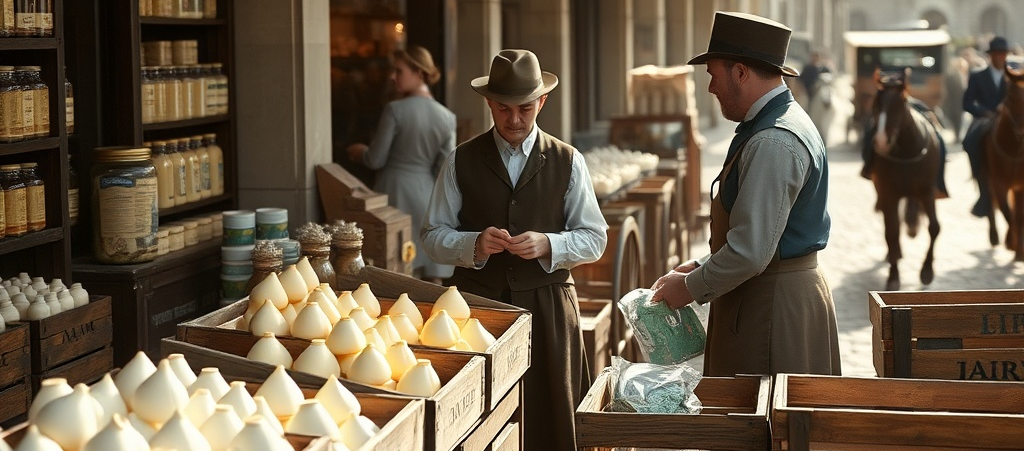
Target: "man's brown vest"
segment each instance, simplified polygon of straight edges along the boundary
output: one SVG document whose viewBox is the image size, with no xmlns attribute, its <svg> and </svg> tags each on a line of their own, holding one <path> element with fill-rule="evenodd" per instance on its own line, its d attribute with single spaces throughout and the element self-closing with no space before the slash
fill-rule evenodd
<svg viewBox="0 0 1024 451">
<path fill-rule="evenodd" d="M 479 232 L 490 226 L 506 229 L 512 237 L 528 231 L 546 233 L 557 233 L 565 231 L 564 197 L 568 189 L 571 173 L 574 148 L 541 130 L 517 184 L 514 188 L 490 130 L 457 147 L 455 160 L 458 185 L 463 197 L 463 204 L 458 216 L 460 225 L 458 230 Z M 536 260 L 525 260 L 506 251 L 491 256 L 482 270 L 457 267 L 450 282 L 469 292 L 497 300 L 504 290 L 519 291 L 530 290 L 554 283 L 565 283 L 570 277 L 569 270 L 562 269 L 548 274 Z"/>
</svg>

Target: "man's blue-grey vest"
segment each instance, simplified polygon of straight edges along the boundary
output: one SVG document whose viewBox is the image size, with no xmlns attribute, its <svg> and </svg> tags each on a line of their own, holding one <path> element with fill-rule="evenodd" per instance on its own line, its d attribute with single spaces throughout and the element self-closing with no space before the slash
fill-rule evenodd
<svg viewBox="0 0 1024 451">
<path fill-rule="evenodd" d="M 746 141 L 756 133 L 769 128 L 778 128 L 792 133 L 809 150 L 812 164 L 810 177 L 801 190 L 791 211 L 779 244 L 780 259 L 799 257 L 824 248 L 828 241 L 831 222 L 827 210 L 828 176 L 825 147 L 810 118 L 795 102 L 791 92 L 787 90 L 770 100 L 752 120 L 741 123 L 731 144 L 725 161 L 731 161 L 742 149 Z M 721 187 L 721 197 L 725 211 L 731 211 L 738 195 L 738 170 L 733 169 L 727 176 Z M 759 170 L 753 166 L 750 170 Z"/>
<path fill-rule="evenodd" d="M 564 197 L 568 189 L 572 167 L 573 147 L 541 131 L 515 187 L 511 183 L 509 176 L 495 143 L 493 131 L 488 131 L 457 147 L 455 161 L 457 182 L 463 197 L 463 205 L 458 215 L 460 231 L 481 231 L 490 226 L 506 229 L 512 237 L 527 231 L 558 233 L 565 230 Z M 503 290 L 524 291 L 555 283 L 563 283 L 569 280 L 569 271 L 563 269 L 547 274 L 536 260 L 525 260 L 506 251 L 491 256 L 483 269 L 456 268 L 451 282 L 470 292 L 498 300 Z"/>
</svg>

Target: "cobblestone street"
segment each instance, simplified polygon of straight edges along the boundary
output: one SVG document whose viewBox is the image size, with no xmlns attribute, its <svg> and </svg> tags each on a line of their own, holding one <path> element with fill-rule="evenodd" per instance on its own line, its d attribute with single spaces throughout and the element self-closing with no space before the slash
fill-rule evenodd
<svg viewBox="0 0 1024 451">
<path fill-rule="evenodd" d="M 871 343 L 871 325 L 868 318 L 868 293 L 872 290 L 884 290 L 888 269 L 881 213 L 874 211 L 875 193 L 871 183 L 858 175 L 862 165 L 858 146 L 841 142 L 842 134 L 836 125 L 829 144 L 830 181 L 830 212 L 833 222 L 829 244 L 819 257 L 819 262 L 831 286 L 837 310 L 844 375 L 874 376 Z M 927 286 L 922 285 L 918 276 L 928 245 L 927 218 L 922 217 L 921 233 L 912 239 L 903 234 L 901 238 L 904 256 L 899 265 L 903 290 L 963 290 L 1021 288 L 1024 277 L 1024 264 L 1013 263 L 1013 254 L 1001 246 L 994 248 L 988 243 L 987 219 L 973 217 L 969 212 L 977 197 L 977 189 L 971 176 L 967 157 L 958 143 L 948 143 L 949 153 L 946 169 L 946 180 L 951 198 L 937 201 L 938 217 L 941 227 L 935 250 L 935 281 Z M 703 154 L 702 183 L 706 190 L 720 169 L 735 127 L 734 122 L 722 121 L 719 126 L 702 132 L 707 141 Z M 699 255 L 707 252 L 706 243 L 694 243 L 692 250 Z M 997 223 L 1001 237 L 1007 228 L 1001 217 Z"/>
</svg>

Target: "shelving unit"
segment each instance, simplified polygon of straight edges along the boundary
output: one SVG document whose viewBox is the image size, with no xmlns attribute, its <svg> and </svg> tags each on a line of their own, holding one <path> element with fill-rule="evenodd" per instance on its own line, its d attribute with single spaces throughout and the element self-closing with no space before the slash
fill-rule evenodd
<svg viewBox="0 0 1024 451">
<path fill-rule="evenodd" d="M 99 41 L 96 84 L 100 91 L 98 113 L 103 117 L 94 143 L 98 146 L 125 145 L 141 146 L 144 142 L 215 133 L 224 156 L 225 194 L 159 211 L 159 222 L 165 223 L 207 213 L 237 208 L 237 163 L 235 105 L 235 76 L 233 52 L 233 0 L 217 0 L 218 19 L 187 19 L 138 16 L 138 0 L 115 0 L 111 1 L 89 0 L 95 3 L 89 9 L 95 16 Z M 152 262 L 132 265 L 100 265 L 84 251 L 74 259 L 74 274 L 83 284 L 105 287 L 113 297 L 114 312 L 129 312 L 114 316 L 114 365 L 123 365 L 138 350 L 146 351 L 153 357 L 159 357 L 159 340 L 167 331 L 166 325 L 193 319 L 217 308 L 219 304 L 220 245 L 219 241 L 201 243 L 156 259 Z M 141 91 L 142 43 L 160 40 L 198 40 L 198 60 L 200 64 L 221 63 L 229 85 L 228 114 L 157 123 L 143 124 Z M 91 148 L 80 149 L 85 164 L 91 163 Z"/>
<path fill-rule="evenodd" d="M 44 180 L 46 188 L 46 227 L 43 231 L 30 232 L 20 237 L 0 238 L 0 276 L 9 277 L 21 271 L 51 279 L 57 276 L 70 283 L 71 277 L 70 224 L 68 209 L 68 172 L 67 165 L 68 145 L 65 120 L 64 57 L 64 39 L 63 0 L 53 0 L 54 38 L 0 38 L 0 65 L 36 65 L 41 67 L 41 76 L 49 90 L 50 134 L 46 137 L 11 143 L 0 144 L 0 165 L 30 162 L 39 162 L 38 175 Z"/>
</svg>

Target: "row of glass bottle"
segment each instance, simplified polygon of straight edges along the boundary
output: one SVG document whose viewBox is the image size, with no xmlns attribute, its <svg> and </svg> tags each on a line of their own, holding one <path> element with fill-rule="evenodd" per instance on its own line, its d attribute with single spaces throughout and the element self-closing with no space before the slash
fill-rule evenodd
<svg viewBox="0 0 1024 451">
<path fill-rule="evenodd" d="M 53 37 L 53 15 L 52 0 L 0 0 L 0 37 Z"/>
<path fill-rule="evenodd" d="M 222 63 L 214 63 L 185 66 L 146 66 L 142 68 L 141 79 L 142 123 L 147 124 L 226 114 L 229 108 L 228 97 L 228 77 L 222 73 Z"/>
<path fill-rule="evenodd" d="M 216 143 L 216 135 L 211 133 L 187 138 L 143 143 L 152 151 L 151 160 L 157 171 L 157 180 L 158 209 L 164 209 L 185 204 L 214 196 L 218 196 L 224 194 L 224 170 L 223 151 Z"/>
<path fill-rule="evenodd" d="M 212 19 L 217 17 L 217 0 L 139 0 L 139 15 L 143 17 L 148 16 L 201 19 L 200 18 Z"/>
<path fill-rule="evenodd" d="M 0 166 L 0 217 L 0 238 L 9 237 L 19 237 L 27 233 L 44 230 L 46 226 L 45 183 L 36 172 L 39 163 L 31 162 L 19 164 L 9 164 Z"/>
</svg>

